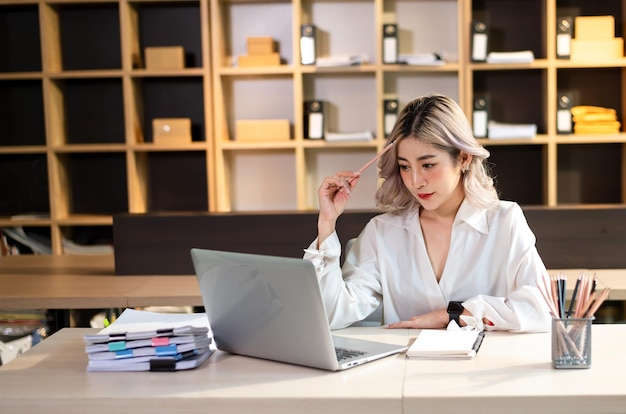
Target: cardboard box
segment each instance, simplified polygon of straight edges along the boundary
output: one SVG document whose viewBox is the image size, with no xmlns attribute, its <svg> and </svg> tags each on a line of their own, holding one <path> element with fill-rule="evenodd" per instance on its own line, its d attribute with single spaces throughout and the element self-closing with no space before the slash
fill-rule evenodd
<svg viewBox="0 0 626 414">
<path fill-rule="evenodd" d="M 146 69 L 182 69 L 185 67 L 184 58 L 184 48 L 181 46 L 174 46 L 170 47 L 145 47 L 145 65 Z"/>
<path fill-rule="evenodd" d="M 192 142 L 191 133 L 191 120 L 188 118 L 155 118 L 153 121 L 153 142 L 156 144 L 187 144 Z"/>
<path fill-rule="evenodd" d="M 570 47 L 571 48 L 570 55 L 570 60 L 577 60 L 594 61 L 606 59 L 607 60 L 619 58 L 622 58 L 624 53 L 624 47 L 623 38 L 611 38 L 613 39 L 593 40 L 588 40 L 572 39 Z"/>
<path fill-rule="evenodd" d="M 240 141 L 288 141 L 290 138 L 290 127 L 289 120 L 285 119 L 269 119 L 265 120 L 236 120 L 236 127 L 235 140 Z"/>
<path fill-rule="evenodd" d="M 575 17 L 575 22 L 574 26 L 575 30 L 575 39 L 585 40 L 602 39 L 610 39 L 615 37 L 615 23 L 614 16 L 610 15 L 605 16 L 579 16 Z"/>
<path fill-rule="evenodd" d="M 240 55 L 238 59 L 238 67 L 255 67 L 276 66 L 280 66 L 280 56 L 277 52 L 266 55 Z"/>
<path fill-rule="evenodd" d="M 247 55 L 266 55 L 271 54 L 275 52 L 275 43 L 273 37 L 247 37 Z"/>
</svg>

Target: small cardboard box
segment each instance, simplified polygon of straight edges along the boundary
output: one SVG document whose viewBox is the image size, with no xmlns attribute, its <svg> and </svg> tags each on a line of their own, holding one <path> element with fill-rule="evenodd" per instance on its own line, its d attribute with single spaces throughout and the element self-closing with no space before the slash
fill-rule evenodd
<svg viewBox="0 0 626 414">
<path fill-rule="evenodd" d="M 146 69 L 182 69 L 185 67 L 184 56 L 184 48 L 181 46 L 173 46 L 169 47 L 145 47 L 145 65 Z"/>
<path fill-rule="evenodd" d="M 235 140 L 240 141 L 288 141 L 290 138 L 290 127 L 289 120 L 285 119 L 269 119 L 265 120 L 236 120 L 236 127 Z"/>
<path fill-rule="evenodd" d="M 610 39 L 615 37 L 615 23 L 614 16 L 610 15 L 605 16 L 579 16 L 575 17 L 575 22 L 574 26 L 575 30 L 575 39 L 586 40 Z"/>
<path fill-rule="evenodd" d="M 184 144 L 191 143 L 191 120 L 188 118 L 155 118 L 153 121 L 153 142 L 156 144 Z"/>
<path fill-rule="evenodd" d="M 240 55 L 238 59 L 238 67 L 253 67 L 276 66 L 280 66 L 280 57 L 279 53 L 275 52 L 270 54 L 264 55 Z"/>
<path fill-rule="evenodd" d="M 271 37 L 247 37 L 247 55 L 266 55 L 274 53 L 275 51 L 274 39 Z"/>
<path fill-rule="evenodd" d="M 570 60 L 576 60 L 595 61 L 605 59 L 609 60 L 611 59 L 622 58 L 624 53 L 624 47 L 623 38 L 610 38 L 612 39 L 592 40 L 588 40 L 572 39 L 570 47 Z"/>
</svg>

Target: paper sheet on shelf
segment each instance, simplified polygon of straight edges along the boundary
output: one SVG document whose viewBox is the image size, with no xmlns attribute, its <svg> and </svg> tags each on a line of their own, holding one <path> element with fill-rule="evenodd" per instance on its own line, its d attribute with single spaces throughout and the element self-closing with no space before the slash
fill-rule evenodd
<svg viewBox="0 0 626 414">
<path fill-rule="evenodd" d="M 504 52 L 490 52 L 487 57 L 487 63 L 530 63 L 535 60 L 534 53 L 529 50 L 524 51 Z"/>
</svg>

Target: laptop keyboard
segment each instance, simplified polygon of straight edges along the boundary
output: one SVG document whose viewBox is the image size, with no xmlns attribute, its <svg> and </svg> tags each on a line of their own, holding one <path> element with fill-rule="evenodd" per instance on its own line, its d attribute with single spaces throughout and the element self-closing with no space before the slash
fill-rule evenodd
<svg viewBox="0 0 626 414">
<path fill-rule="evenodd" d="M 335 349 L 338 361 L 340 361 L 360 356 L 365 355 L 365 353 L 366 352 L 349 349 L 339 347 L 335 347 Z"/>
</svg>

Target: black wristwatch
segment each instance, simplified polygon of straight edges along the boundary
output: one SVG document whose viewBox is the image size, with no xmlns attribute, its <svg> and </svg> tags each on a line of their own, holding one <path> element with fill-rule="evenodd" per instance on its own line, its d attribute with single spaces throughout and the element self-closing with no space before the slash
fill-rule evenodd
<svg viewBox="0 0 626 414">
<path fill-rule="evenodd" d="M 449 321 L 450 321 L 454 320 L 460 327 L 460 316 L 462 313 L 464 309 L 463 304 L 462 306 L 462 301 L 450 301 L 447 308 L 447 312 L 449 316 Z"/>
</svg>

